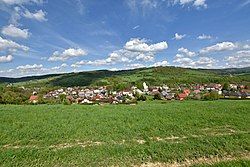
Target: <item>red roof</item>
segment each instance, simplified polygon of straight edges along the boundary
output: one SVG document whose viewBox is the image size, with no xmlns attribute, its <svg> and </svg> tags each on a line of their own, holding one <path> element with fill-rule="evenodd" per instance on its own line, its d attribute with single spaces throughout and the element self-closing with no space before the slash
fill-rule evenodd
<svg viewBox="0 0 250 167">
<path fill-rule="evenodd" d="M 183 93 L 182 93 L 177 96 L 180 98 L 186 98 L 187 96 L 187 94 Z"/>
<path fill-rule="evenodd" d="M 185 89 L 183 92 L 183 93 L 188 95 L 189 93 L 190 95 L 190 90 L 189 89 Z"/>
<path fill-rule="evenodd" d="M 30 96 L 30 100 L 29 98 L 30 101 L 38 100 L 38 96 L 34 95 Z"/>
</svg>

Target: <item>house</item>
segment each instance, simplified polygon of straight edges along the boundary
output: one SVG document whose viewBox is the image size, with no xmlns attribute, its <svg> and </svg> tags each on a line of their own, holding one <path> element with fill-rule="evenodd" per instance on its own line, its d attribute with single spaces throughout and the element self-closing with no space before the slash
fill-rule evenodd
<svg viewBox="0 0 250 167">
<path fill-rule="evenodd" d="M 201 91 L 198 89 L 197 89 L 192 92 L 195 94 L 199 94 Z"/>
<path fill-rule="evenodd" d="M 38 102 L 38 96 L 36 95 L 32 95 L 32 97 L 31 95 L 29 99 L 30 103 L 32 103 L 34 104 Z"/>
<path fill-rule="evenodd" d="M 250 93 L 246 92 L 242 92 L 242 98 L 250 99 Z"/>
<path fill-rule="evenodd" d="M 185 94 L 188 96 L 191 92 L 189 89 L 184 89 L 183 92 Z"/>
<path fill-rule="evenodd" d="M 188 96 L 186 93 L 180 93 L 182 94 L 178 94 L 178 99 L 182 101 Z"/>
</svg>

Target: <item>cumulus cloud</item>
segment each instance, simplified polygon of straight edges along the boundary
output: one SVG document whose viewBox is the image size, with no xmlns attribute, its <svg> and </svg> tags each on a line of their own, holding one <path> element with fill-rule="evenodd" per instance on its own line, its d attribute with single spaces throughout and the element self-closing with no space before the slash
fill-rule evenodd
<svg viewBox="0 0 250 167">
<path fill-rule="evenodd" d="M 7 48 L 7 50 L 12 52 L 18 50 L 28 51 L 29 49 L 29 48 L 23 45 L 21 45 L 15 42 L 10 40 L 4 39 L 1 37 L 0 38 L 0 51 L 6 50 Z"/>
<path fill-rule="evenodd" d="M 210 68 L 214 66 L 217 61 L 213 58 L 209 57 L 200 57 L 196 62 L 195 60 L 195 64 L 196 68 Z"/>
<path fill-rule="evenodd" d="M 51 68 L 53 70 L 60 70 L 69 66 L 65 63 L 61 64 L 60 66 L 56 66 Z"/>
<path fill-rule="evenodd" d="M 47 13 L 41 10 L 35 11 L 37 12 L 31 13 L 30 11 L 26 10 L 25 11 L 23 14 L 24 17 L 27 18 L 36 20 L 41 22 L 46 21 L 48 20 L 45 18 L 46 14 Z"/>
<path fill-rule="evenodd" d="M 29 33 L 30 34 L 28 29 L 21 29 L 17 27 L 15 27 L 15 26 L 11 24 L 8 26 L 3 27 L 1 32 L 3 35 L 17 38 L 22 38 L 27 39 L 29 37 Z"/>
<path fill-rule="evenodd" d="M 169 64 L 167 60 L 162 60 L 164 61 L 157 62 L 150 66 L 156 67 L 161 66 L 168 66 Z"/>
<path fill-rule="evenodd" d="M 65 61 L 69 59 L 74 57 L 78 57 L 87 55 L 87 52 L 85 50 L 78 48 L 80 49 L 70 48 L 66 50 L 65 50 L 61 53 L 58 51 L 54 52 L 52 56 L 47 60 L 50 61 Z"/>
<path fill-rule="evenodd" d="M 39 4 L 43 3 L 43 0 L 0 0 L 0 2 L 2 2 L 8 5 L 21 5 L 29 3 L 36 3 L 38 4 L 41 3 Z"/>
<path fill-rule="evenodd" d="M 226 65 L 227 67 L 240 68 L 245 67 L 249 67 L 250 65 L 250 50 L 240 50 L 242 51 L 237 51 L 237 52 L 230 56 L 225 57 Z"/>
<path fill-rule="evenodd" d="M 124 48 L 129 51 L 136 52 L 158 52 L 168 48 L 168 44 L 164 41 L 159 43 L 154 44 L 150 44 L 152 45 L 145 43 L 148 41 L 144 39 L 134 38 L 136 39 L 132 39 L 125 44 Z"/>
<path fill-rule="evenodd" d="M 178 40 L 180 40 L 186 37 L 186 34 L 180 35 L 182 34 L 175 33 L 175 37 L 174 35 L 173 39 Z"/>
<path fill-rule="evenodd" d="M 181 56 L 177 54 L 173 62 L 176 63 L 180 64 L 182 66 L 189 67 L 194 65 L 194 63 L 192 59 L 187 57 L 185 57 L 181 55 Z"/>
<path fill-rule="evenodd" d="M 181 53 L 176 54 L 176 55 L 173 62 L 177 64 L 179 65 L 177 66 L 192 68 L 209 68 L 214 67 L 217 61 L 214 58 L 202 56 L 200 57 L 197 56 L 199 55 L 194 52 L 192 52 L 187 49 L 182 47 L 182 48 L 177 49 L 179 50 L 177 51 Z"/>
<path fill-rule="evenodd" d="M 214 52 L 225 51 L 229 50 L 233 50 L 237 48 L 237 45 L 231 42 L 221 42 L 223 43 L 218 43 L 214 45 L 201 49 L 200 52 L 202 54 Z"/>
<path fill-rule="evenodd" d="M 9 55 L 5 56 L 0 56 L 0 63 L 12 62 L 11 61 L 13 60 L 13 56 L 12 55 Z"/>
<path fill-rule="evenodd" d="M 128 64 L 126 67 L 128 67 L 125 69 L 132 69 L 141 68 L 145 67 L 145 65 L 140 63 L 136 63 L 132 64 Z"/>
<path fill-rule="evenodd" d="M 20 77 L 20 75 L 23 76 L 37 75 L 41 75 L 48 74 L 52 72 L 52 69 L 44 68 L 42 64 L 29 64 L 25 65 L 22 65 L 15 68 L 0 71 L 1 76 L 14 77 Z"/>
<path fill-rule="evenodd" d="M 179 52 L 189 57 L 193 57 L 196 56 L 196 53 L 188 50 L 188 49 L 182 47 L 178 49 Z"/>
<path fill-rule="evenodd" d="M 200 40 L 212 39 L 212 36 L 203 34 L 199 36 L 196 38 Z"/>
<path fill-rule="evenodd" d="M 168 44 L 165 41 L 153 44 L 149 44 L 147 43 L 148 41 L 144 39 L 137 38 L 133 38 L 135 39 L 132 39 L 126 43 L 123 49 L 112 52 L 107 59 L 108 62 L 124 62 L 139 61 L 143 61 L 147 62 L 149 61 L 153 61 L 156 54 L 168 48 Z"/>
<path fill-rule="evenodd" d="M 174 4 L 178 4 L 182 5 L 182 6 L 191 4 L 197 8 L 201 8 L 201 7 L 203 8 L 207 8 L 206 0 L 174 0 Z"/>
<path fill-rule="evenodd" d="M 248 44 L 247 44 L 243 46 L 243 49 L 250 49 L 250 45 Z"/>
<path fill-rule="evenodd" d="M 173 62 L 178 64 L 178 65 L 182 67 L 195 68 L 210 68 L 214 67 L 214 66 L 217 61 L 214 59 L 210 57 L 200 57 L 197 59 L 192 59 L 188 57 L 178 56 L 176 56 L 174 61 Z"/>
<path fill-rule="evenodd" d="M 149 62 L 154 60 L 155 55 L 160 52 L 168 48 L 168 44 L 165 41 L 153 44 L 148 44 L 148 40 L 138 38 L 134 38 L 127 42 L 123 48 L 124 49 L 117 50 L 110 53 L 106 59 L 102 59 L 93 61 L 82 61 L 74 63 L 71 67 L 77 68 L 83 65 L 96 65 L 94 66 L 109 65 L 119 63 L 129 63 L 139 61 Z"/>
<path fill-rule="evenodd" d="M 30 72 L 42 70 L 43 66 L 42 64 L 38 65 L 36 64 L 30 65 L 29 64 L 22 66 L 18 66 L 16 69 L 22 72 Z"/>
</svg>

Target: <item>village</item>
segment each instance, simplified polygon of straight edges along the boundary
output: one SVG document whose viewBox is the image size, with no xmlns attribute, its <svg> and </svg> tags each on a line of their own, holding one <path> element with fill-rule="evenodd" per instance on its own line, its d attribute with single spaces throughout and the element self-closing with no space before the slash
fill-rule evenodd
<svg viewBox="0 0 250 167">
<path fill-rule="evenodd" d="M 47 102 L 51 101 L 56 100 L 70 104 L 106 104 L 135 104 L 139 101 L 146 101 L 147 99 L 158 100 L 181 100 L 179 101 L 188 100 L 206 100 L 229 99 L 250 99 L 250 91 L 247 86 L 243 85 L 231 84 L 226 85 L 218 84 L 195 84 L 189 85 L 183 84 L 176 87 L 171 88 L 166 85 L 158 86 L 148 86 L 144 81 L 142 90 L 133 85 L 131 88 L 119 91 L 113 91 L 109 90 L 104 86 L 96 88 L 92 88 L 72 87 L 62 88 L 51 91 L 43 95 L 42 99 Z M 30 97 L 29 102 L 34 104 L 39 103 L 38 91 L 34 91 Z"/>
</svg>

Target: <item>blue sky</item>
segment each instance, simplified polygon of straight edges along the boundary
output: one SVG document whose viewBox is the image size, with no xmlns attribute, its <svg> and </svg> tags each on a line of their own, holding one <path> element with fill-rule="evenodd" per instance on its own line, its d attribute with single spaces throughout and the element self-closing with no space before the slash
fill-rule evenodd
<svg viewBox="0 0 250 167">
<path fill-rule="evenodd" d="M 246 67 L 250 66 L 250 0 L 135 0 L 19 0 L 0 0 L 0 76 L 15 77 L 53 73 L 85 71 L 90 70 L 103 69 L 116 70 L 155 66 L 175 66 L 197 68 L 217 68 Z"/>
</svg>

